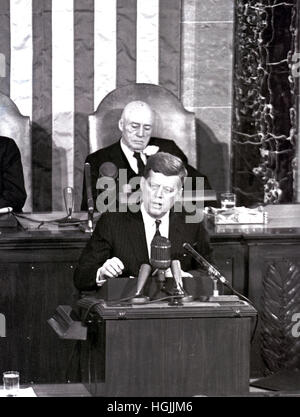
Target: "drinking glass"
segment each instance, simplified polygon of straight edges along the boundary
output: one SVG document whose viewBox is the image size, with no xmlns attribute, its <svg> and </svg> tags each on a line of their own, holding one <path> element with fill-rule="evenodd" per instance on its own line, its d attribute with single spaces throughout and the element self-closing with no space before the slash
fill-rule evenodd
<svg viewBox="0 0 300 417">
<path fill-rule="evenodd" d="M 6 396 L 17 396 L 19 389 L 19 372 L 17 371 L 7 371 L 3 372 L 3 388 Z"/>
</svg>

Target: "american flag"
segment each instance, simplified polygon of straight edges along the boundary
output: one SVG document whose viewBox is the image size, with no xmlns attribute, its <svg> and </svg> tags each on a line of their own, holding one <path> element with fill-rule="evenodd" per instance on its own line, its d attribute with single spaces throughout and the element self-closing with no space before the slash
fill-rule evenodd
<svg viewBox="0 0 300 417">
<path fill-rule="evenodd" d="M 70 186 L 75 189 L 75 210 L 80 207 L 84 160 L 89 151 L 88 144 L 87 115 L 94 111 L 104 96 L 115 88 L 136 82 L 160 84 L 180 97 L 181 0 L 0 0 L 0 52 L 2 68 L 0 72 L 0 91 L 11 97 L 23 115 L 29 116 L 32 124 L 32 170 L 33 174 L 32 191 L 32 211 L 64 210 L 63 187 Z"/>
</svg>

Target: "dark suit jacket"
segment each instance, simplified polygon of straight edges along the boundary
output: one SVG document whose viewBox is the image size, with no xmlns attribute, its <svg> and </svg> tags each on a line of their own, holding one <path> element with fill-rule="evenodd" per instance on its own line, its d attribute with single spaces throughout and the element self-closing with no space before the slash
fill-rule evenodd
<svg viewBox="0 0 300 417">
<path fill-rule="evenodd" d="M 99 174 L 99 167 L 105 162 L 111 162 L 115 164 L 118 169 L 127 169 L 127 175 L 128 181 L 132 178 L 136 176 L 136 174 L 132 169 L 127 159 L 120 146 L 120 141 L 119 141 L 105 148 L 99 150 L 87 156 L 86 160 L 91 166 L 91 180 L 94 203 L 96 205 L 97 194 L 96 185 Z M 153 145 L 158 146 L 160 151 L 172 154 L 182 159 L 188 171 L 188 175 L 194 179 L 197 177 L 204 177 L 204 189 L 211 189 L 210 185 L 206 176 L 197 171 L 197 170 L 189 165 L 185 155 L 175 143 L 175 142 L 171 140 L 152 137 L 150 140 L 148 145 Z M 85 179 L 84 177 L 81 210 L 87 210 L 87 201 Z"/>
<path fill-rule="evenodd" d="M 118 257 L 123 263 L 125 268 L 122 276 L 126 277 L 131 276 L 138 276 L 139 269 L 141 264 L 145 263 L 149 264 L 149 259 L 143 220 L 141 212 L 133 213 L 129 211 L 125 213 L 113 213 L 109 212 L 101 215 L 98 221 L 94 232 L 83 252 L 80 258 L 78 267 L 76 268 L 74 276 L 74 282 L 77 289 L 84 291 L 92 290 L 96 289 L 96 275 L 98 268 L 102 266 L 107 259 L 114 257 Z M 210 259 L 210 249 L 208 241 L 208 236 L 202 223 L 194 224 L 185 222 L 185 213 L 180 213 L 170 212 L 169 239 L 171 242 L 171 258 L 179 260 L 184 271 L 195 270 L 198 266 L 190 255 L 186 253 L 182 246 L 184 242 L 195 244 L 195 249 L 205 257 Z"/>
<path fill-rule="evenodd" d="M 13 139 L 5 137 L 0 137 L 0 208 L 7 207 L 12 207 L 14 211 L 18 212 L 21 211 L 27 197 L 24 184 L 23 169 L 19 150 Z"/>
</svg>

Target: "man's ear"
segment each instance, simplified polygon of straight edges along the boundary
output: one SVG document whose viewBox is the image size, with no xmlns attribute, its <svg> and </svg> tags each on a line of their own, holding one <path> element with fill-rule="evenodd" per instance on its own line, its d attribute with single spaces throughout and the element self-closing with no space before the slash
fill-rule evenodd
<svg viewBox="0 0 300 417">
<path fill-rule="evenodd" d="M 176 194 L 175 201 L 177 201 L 181 199 L 183 194 L 183 187 L 181 187 Z"/>
<path fill-rule="evenodd" d="M 122 132 L 123 132 L 123 119 L 120 119 L 118 123 L 119 130 Z"/>
</svg>

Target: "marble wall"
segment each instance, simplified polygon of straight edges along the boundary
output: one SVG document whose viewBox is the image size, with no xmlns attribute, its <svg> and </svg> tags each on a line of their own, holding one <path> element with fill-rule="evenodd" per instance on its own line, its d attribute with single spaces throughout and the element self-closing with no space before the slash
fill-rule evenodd
<svg viewBox="0 0 300 417">
<path fill-rule="evenodd" d="M 198 167 L 200 171 L 207 175 L 213 188 L 218 192 L 229 189 L 230 185 L 231 122 L 232 112 L 232 90 L 233 28 L 234 0 L 182 0 L 182 69 L 181 92 L 182 101 L 186 109 L 195 112 L 197 120 L 197 151 Z"/>
</svg>

